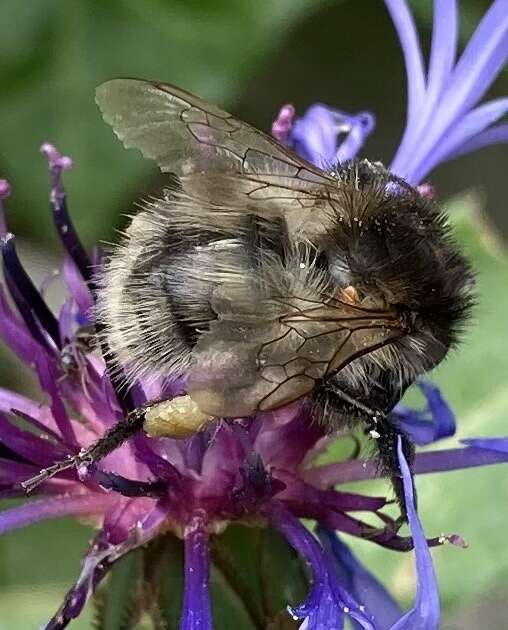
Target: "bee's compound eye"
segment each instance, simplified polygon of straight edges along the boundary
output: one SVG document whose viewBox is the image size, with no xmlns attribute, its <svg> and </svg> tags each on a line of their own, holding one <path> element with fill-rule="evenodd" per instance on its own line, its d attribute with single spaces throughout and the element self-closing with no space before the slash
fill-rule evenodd
<svg viewBox="0 0 508 630">
<path fill-rule="evenodd" d="M 150 406 L 145 413 L 145 421 L 143 427 L 146 433 L 151 437 L 167 437 L 177 439 L 190 437 L 202 429 L 207 423 L 214 418 L 201 412 L 195 402 L 187 395 L 183 396 L 179 396 L 169 401 L 160 402 Z"/>
</svg>

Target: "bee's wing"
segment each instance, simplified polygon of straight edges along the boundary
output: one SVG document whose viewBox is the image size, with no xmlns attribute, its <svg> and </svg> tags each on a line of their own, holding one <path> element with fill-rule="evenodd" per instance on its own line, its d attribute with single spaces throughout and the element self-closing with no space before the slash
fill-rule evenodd
<svg viewBox="0 0 508 630">
<path fill-rule="evenodd" d="M 356 358 L 392 342 L 404 334 L 401 324 L 394 313 L 371 311 L 333 300 L 326 303 L 297 298 L 273 299 L 243 309 L 230 293 L 229 304 L 216 308 L 219 317 L 200 338 L 194 350 L 194 365 L 189 375 L 188 392 L 204 413 L 221 417 L 240 417 L 281 407 L 308 395 L 315 388 L 318 381 L 341 369 Z"/>
<path fill-rule="evenodd" d="M 143 155 L 156 161 L 163 172 L 173 173 L 179 176 L 205 172 L 247 174 L 258 176 L 277 174 L 304 183 L 333 183 L 326 174 L 287 150 L 269 136 L 236 119 L 229 114 L 189 93 L 166 83 L 129 79 L 115 79 L 98 86 L 96 93 L 96 101 L 104 117 L 127 148 L 137 148 Z"/>
</svg>

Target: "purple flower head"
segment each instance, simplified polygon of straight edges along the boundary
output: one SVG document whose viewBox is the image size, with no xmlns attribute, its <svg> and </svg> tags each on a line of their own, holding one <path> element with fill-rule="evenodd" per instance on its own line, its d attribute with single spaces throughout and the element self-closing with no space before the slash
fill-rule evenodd
<svg viewBox="0 0 508 630">
<path fill-rule="evenodd" d="M 99 529 L 84 560 L 81 575 L 46 628 L 62 628 L 79 613 L 104 576 L 121 557 L 171 532 L 184 539 L 185 581 L 181 628 L 212 628 L 209 586 L 209 538 L 232 521 L 271 524 L 287 538 L 289 544 L 310 564 L 313 586 L 305 603 L 291 608 L 292 616 L 306 619 L 307 628 L 336 628 L 348 614 L 362 628 L 379 628 L 367 606 L 337 573 L 325 547 L 299 523 L 298 517 L 312 519 L 325 528 L 365 539 L 389 548 L 404 550 L 412 549 L 414 540 L 399 535 L 397 524 L 381 511 L 388 500 L 329 489 L 331 485 L 320 480 L 329 473 L 311 465 L 327 441 L 322 428 L 310 422 L 309 409 L 303 403 L 234 423 L 220 422 L 188 440 L 153 439 L 141 434 L 108 455 L 98 465 L 69 469 L 39 485 L 34 499 L 0 513 L 0 532 L 6 532 L 40 520 L 62 516 L 93 517 Z M 46 149 L 52 178 L 51 204 L 56 225 L 67 254 L 63 271 L 69 294 L 56 317 L 50 310 L 18 260 L 12 235 L 4 236 L 2 251 L 6 287 L 0 290 L 0 334 L 11 351 L 35 370 L 48 402 L 42 405 L 20 394 L 0 389 L 0 435 L 3 443 L 0 459 L 0 492 L 10 499 L 24 495 L 21 482 L 63 458 L 85 448 L 123 417 L 126 407 L 162 396 L 178 395 L 184 391 L 181 381 L 139 383 L 130 400 L 118 394 L 100 355 L 80 348 L 81 323 L 89 321 L 94 296 L 87 283 L 91 261 L 78 240 L 67 213 L 66 197 L 61 180 L 61 159 L 54 148 Z M 425 385 L 431 415 L 416 419 L 433 427 L 445 415 L 434 388 Z M 379 528 L 359 518 L 357 512 L 369 513 L 381 523 Z M 400 421 L 409 423 L 416 411 L 398 410 Z M 333 484 L 342 482 L 341 476 L 334 474 Z M 346 468 L 344 482 L 351 478 Z M 70 367 L 62 360 L 70 356 Z M 436 537 L 431 544 L 443 542 Z"/>
<path fill-rule="evenodd" d="M 183 540 L 183 586 L 179 627 L 184 630 L 207 630 L 213 628 L 210 558 L 217 537 L 233 522 L 277 530 L 308 568 L 309 586 L 305 601 L 287 601 L 288 611 L 304 630 L 334 630 L 343 628 L 347 618 L 353 627 L 374 630 L 433 630 L 439 625 L 439 598 L 429 548 L 449 542 L 457 546 L 465 546 L 459 535 L 426 538 L 418 518 L 414 497 L 414 480 L 399 437 L 397 456 L 401 472 L 410 536 L 400 534 L 400 522 L 386 514 L 387 498 L 344 492 L 339 484 L 380 476 L 375 462 L 357 458 L 320 466 L 317 458 L 329 442 L 323 428 L 311 422 L 311 411 L 305 402 L 233 422 L 217 421 L 187 440 L 151 438 L 141 432 L 95 464 L 65 468 L 39 485 L 32 499 L 0 512 L 0 534 L 43 519 L 70 516 L 93 518 L 97 531 L 83 561 L 81 572 L 55 616 L 43 627 L 58 630 L 77 617 L 106 574 L 125 556 L 141 549 L 145 559 L 144 580 L 154 587 L 159 572 L 151 566 L 167 553 L 167 540 Z M 51 180 L 50 206 L 65 255 L 62 272 L 68 294 L 56 315 L 51 311 L 19 260 L 13 236 L 6 230 L 2 204 L 10 192 L 8 182 L 0 179 L 1 247 L 5 282 L 0 289 L 0 336 L 13 353 L 36 373 L 45 402 L 39 403 L 20 394 L 0 388 L 0 493 L 5 499 L 24 497 L 22 482 L 62 459 L 75 457 L 121 421 L 127 423 L 131 411 L 150 400 L 167 399 L 185 393 L 185 380 L 140 379 L 129 393 L 120 388 L 101 348 L 87 345 L 85 331 L 94 318 L 95 290 L 92 268 L 101 264 L 99 254 L 85 251 L 70 220 L 61 174 L 73 164 L 48 143 L 41 148 L 48 160 Z M 456 3 L 436 0 L 430 68 L 426 77 L 411 15 L 403 0 L 387 0 L 405 55 L 409 79 L 409 104 L 407 130 L 391 169 L 415 185 L 441 161 L 506 137 L 502 125 L 494 126 L 503 109 L 499 102 L 474 108 L 507 59 L 507 1 L 495 1 L 455 66 Z M 353 159 L 374 127 L 374 117 L 365 113 L 353 115 L 316 105 L 298 120 L 291 105 L 283 107 L 272 128 L 273 136 L 316 164 L 325 167 Z M 399 551 L 415 551 L 417 586 L 414 606 L 404 614 L 386 589 L 351 552 L 342 539 L 344 534 Z M 427 408 L 415 411 L 399 404 L 391 416 L 394 423 L 417 443 L 427 444 L 454 433 L 455 423 L 452 412 L 434 385 L 421 382 Z M 417 454 L 413 468 L 418 474 L 508 461 L 506 439 L 469 441 L 465 447 Z M 319 527 L 316 537 L 299 519 L 308 519 Z"/>
<path fill-rule="evenodd" d="M 508 98 L 500 98 L 480 103 L 483 97 L 505 66 L 508 58 L 508 0 L 496 0 L 492 3 L 460 57 L 457 58 L 459 12 L 456 0 L 435 0 L 431 50 L 427 71 L 413 17 L 405 0 L 384 0 L 400 40 L 406 66 L 408 86 L 408 102 L 406 126 L 400 144 L 389 170 L 413 185 L 417 185 L 441 163 L 492 144 L 508 142 L 508 123 L 502 121 L 508 111 Z M 374 126 L 374 118 L 368 113 L 349 115 L 321 105 L 314 105 L 301 117 L 294 120 L 290 131 L 281 139 L 315 164 L 328 167 L 355 158 Z M 426 186 L 420 192 L 427 195 L 433 191 Z"/>
<path fill-rule="evenodd" d="M 375 126 L 374 116 L 368 112 L 363 112 L 353 115 L 340 111 L 330 109 L 323 105 L 317 104 L 310 107 L 302 118 L 294 120 L 294 108 L 289 105 L 284 106 L 280 111 L 272 127 L 272 134 L 282 143 L 288 146 L 310 162 L 325 169 L 331 166 L 345 162 L 354 158 Z"/>
<path fill-rule="evenodd" d="M 211 628 L 208 558 L 209 536 L 232 521 L 273 522 L 272 514 L 287 514 L 288 522 L 297 523 L 297 517 L 310 517 L 356 537 L 370 536 L 384 546 L 405 547 L 412 544 L 392 530 L 379 532 L 353 515 L 357 511 L 376 513 L 387 503 L 385 499 L 317 488 L 303 480 L 302 472 L 319 452 L 318 444 L 324 439 L 323 428 L 309 422 L 309 410 L 302 404 L 232 424 L 220 421 L 189 440 L 151 439 L 141 433 L 95 465 L 69 469 L 41 484 L 32 500 L 0 513 L 1 533 L 44 519 L 68 515 L 94 517 L 99 530 L 84 560 L 81 575 L 47 628 L 62 628 L 81 611 L 91 593 L 118 559 L 169 531 L 183 538 L 185 553 L 185 588 L 181 628 Z M 70 221 L 61 179 L 62 163 L 71 164 L 52 147 L 45 144 L 52 179 L 51 204 L 54 218 L 67 256 L 62 270 L 69 294 L 56 317 L 51 312 L 19 261 L 11 234 L 5 235 L 1 247 L 6 286 L 0 290 L 0 334 L 11 351 L 35 370 L 48 401 L 43 405 L 17 393 L 0 390 L 0 434 L 3 442 L 0 460 L 0 490 L 5 498 L 23 496 L 22 482 L 44 468 L 85 448 L 122 418 L 129 405 L 184 392 L 181 381 L 139 382 L 130 399 L 116 390 L 99 353 L 82 350 L 80 338 L 83 323 L 89 320 L 94 298 L 88 283 L 91 259 L 82 247 Z M 347 593 L 335 584 L 333 602 L 349 602 Z M 297 542 L 294 546 L 308 559 L 306 541 L 301 549 Z M 280 530 L 287 533 L 284 516 L 279 517 Z"/>
</svg>

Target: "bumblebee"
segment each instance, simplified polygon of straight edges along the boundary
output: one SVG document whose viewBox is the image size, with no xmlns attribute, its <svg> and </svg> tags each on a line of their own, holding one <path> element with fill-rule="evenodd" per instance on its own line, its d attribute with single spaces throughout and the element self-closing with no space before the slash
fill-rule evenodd
<svg viewBox="0 0 508 630">
<path fill-rule="evenodd" d="M 375 436 L 381 461 L 397 485 L 399 479 L 395 445 L 399 432 L 389 414 L 414 379 L 437 365 L 456 342 L 470 313 L 474 273 L 452 238 L 447 220 L 435 203 L 376 162 L 365 160 L 318 169 L 263 133 L 185 91 L 163 83 L 118 78 L 98 87 L 96 99 L 102 114 L 126 148 L 135 148 L 157 163 L 170 182 L 160 197 L 145 203 L 106 262 L 98 280 L 97 320 L 112 367 L 128 387 L 140 378 L 186 376 L 187 395 L 170 401 L 158 401 L 133 415 L 149 434 L 184 438 L 215 418 L 238 418 L 278 409 L 300 399 L 311 406 L 313 417 L 330 431 L 362 424 Z M 405 450 L 410 455 L 411 443 L 404 437 Z"/>
</svg>

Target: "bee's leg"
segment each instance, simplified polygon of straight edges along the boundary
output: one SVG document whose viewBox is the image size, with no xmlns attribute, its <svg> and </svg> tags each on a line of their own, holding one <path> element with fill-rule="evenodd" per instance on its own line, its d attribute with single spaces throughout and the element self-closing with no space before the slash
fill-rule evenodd
<svg viewBox="0 0 508 630">
<path fill-rule="evenodd" d="M 411 470 L 413 464 L 415 451 L 413 443 L 402 433 L 397 428 L 389 418 L 384 416 L 377 416 L 375 423 L 371 420 L 367 420 L 367 431 L 374 441 L 378 455 L 380 468 L 384 474 L 390 478 L 398 504 L 401 511 L 401 516 L 404 521 L 407 519 L 407 509 L 403 483 L 397 451 L 398 438 L 400 436 L 402 443 L 402 449 L 406 460 Z M 413 484 L 413 494 L 416 503 L 416 492 Z"/>
<path fill-rule="evenodd" d="M 88 447 L 82 449 L 77 455 L 71 456 L 52 465 L 44 469 L 37 475 L 21 483 L 24 490 L 28 493 L 34 490 L 37 486 L 61 472 L 74 468 L 78 468 L 82 466 L 89 466 L 96 463 L 109 454 L 140 430 L 142 429 L 145 419 L 146 409 L 142 407 L 133 411 L 127 415 L 125 419 L 112 427 L 100 438 Z"/>
<path fill-rule="evenodd" d="M 91 445 L 81 450 L 77 455 L 71 456 L 44 469 L 37 475 L 21 483 L 24 490 L 29 493 L 46 480 L 66 470 L 95 464 L 113 451 L 136 433 L 142 429 L 151 437 L 169 437 L 178 439 L 188 437 L 199 431 L 213 417 L 203 414 L 189 396 L 180 396 L 170 400 L 152 403 L 136 409 L 128 414 L 124 420 L 111 427 L 104 435 Z"/>
<path fill-rule="evenodd" d="M 407 513 L 404 490 L 397 451 L 397 445 L 398 437 L 401 436 L 403 452 L 411 470 L 414 459 L 414 445 L 398 428 L 391 420 L 388 413 L 370 407 L 336 386 L 333 386 L 332 394 L 342 400 L 343 406 L 342 413 L 354 415 L 366 424 L 366 433 L 371 436 L 375 445 L 380 468 L 383 474 L 390 478 L 401 513 L 401 517 L 405 522 Z M 393 401 L 386 405 L 384 401 L 379 400 L 380 405 L 390 408 Z M 413 485 L 413 493 L 416 502 L 416 492 Z"/>
</svg>

